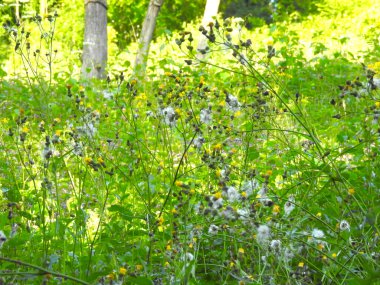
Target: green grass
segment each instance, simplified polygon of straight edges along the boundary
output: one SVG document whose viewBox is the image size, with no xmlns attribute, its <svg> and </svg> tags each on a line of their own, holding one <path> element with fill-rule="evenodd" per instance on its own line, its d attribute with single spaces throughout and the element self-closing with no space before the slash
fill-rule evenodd
<svg viewBox="0 0 380 285">
<path fill-rule="evenodd" d="M 112 75 L 110 82 L 84 82 L 76 79 L 75 61 L 60 65 L 59 60 L 64 54 L 57 53 L 58 63 L 23 57 L 33 68 L 28 79 L 17 61 L 28 52 L 24 47 L 11 56 L 19 77 L 11 76 L 12 60 L 7 65 L 8 76 L 0 80 L 0 178 L 1 196 L 0 229 L 7 239 L 2 242 L 0 279 L 7 284 L 165 284 L 379 284 L 379 136 L 380 88 L 369 88 L 374 72 L 380 72 L 379 63 L 378 1 L 358 1 L 354 4 L 327 1 L 321 13 L 301 21 L 279 23 L 250 32 L 243 30 L 239 34 L 236 24 L 220 21 L 221 28 L 214 27 L 216 38 L 204 62 L 196 64 L 193 51 L 187 49 L 189 34 L 175 34 L 171 40 L 160 39 L 153 45 L 148 79 L 134 78 L 125 62 L 132 61 L 133 55 L 124 53 L 111 56 Z M 267 57 L 269 44 L 276 49 L 275 55 Z M 196 36 L 197 27 L 189 26 L 187 30 Z M 174 41 L 181 38 L 185 41 L 178 47 Z M 66 74 L 66 65 L 74 67 Z M 184 59 L 193 61 L 189 66 Z M 227 33 L 233 38 L 229 43 Z"/>
</svg>

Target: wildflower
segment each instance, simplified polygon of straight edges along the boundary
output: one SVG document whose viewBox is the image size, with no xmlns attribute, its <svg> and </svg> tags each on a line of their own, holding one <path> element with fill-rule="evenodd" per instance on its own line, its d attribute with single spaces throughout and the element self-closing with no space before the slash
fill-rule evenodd
<svg viewBox="0 0 380 285">
<path fill-rule="evenodd" d="M 290 247 L 286 247 L 284 251 L 284 259 L 288 262 L 289 262 L 293 259 L 295 255 L 293 251 L 294 251 L 294 249 Z"/>
<path fill-rule="evenodd" d="M 93 137 L 97 131 L 97 130 L 93 123 L 92 122 L 88 122 L 90 123 L 87 123 L 82 126 L 77 127 L 76 130 L 77 130 L 79 135 L 90 137 Z"/>
<path fill-rule="evenodd" d="M 294 204 L 295 200 L 294 196 L 292 195 L 291 194 L 288 200 L 285 204 L 284 209 L 286 217 L 288 215 L 294 210 L 295 206 Z"/>
<path fill-rule="evenodd" d="M 220 199 L 222 197 L 222 193 L 220 192 L 216 192 L 214 195 L 214 196 L 216 199 Z"/>
<path fill-rule="evenodd" d="M 257 236 L 256 238 L 258 243 L 262 245 L 268 244 L 267 243 L 271 235 L 270 230 L 270 228 L 266 225 L 260 225 L 257 230 Z"/>
<path fill-rule="evenodd" d="M 245 221 L 249 218 L 250 210 L 247 208 L 243 208 L 245 209 L 238 209 L 236 212 L 239 218 L 240 219 L 244 221 Z"/>
<path fill-rule="evenodd" d="M 278 252 L 281 248 L 281 241 L 279 240 L 272 240 L 270 243 L 270 247 L 273 251 Z"/>
<path fill-rule="evenodd" d="M 260 186 L 258 181 L 255 179 L 251 179 L 253 180 L 246 181 L 244 182 L 242 187 L 241 188 L 242 191 L 246 193 L 247 197 L 251 196 L 255 190 L 257 190 L 259 187 Z"/>
<path fill-rule="evenodd" d="M 211 235 L 216 235 L 218 233 L 219 229 L 219 227 L 213 224 L 211 224 L 208 230 L 208 233 Z"/>
<path fill-rule="evenodd" d="M 111 273 L 107 275 L 107 278 L 111 280 L 115 280 L 115 274 L 113 273 Z"/>
<path fill-rule="evenodd" d="M 220 209 L 223 205 L 223 198 L 217 198 L 222 193 L 218 192 L 213 196 L 211 197 L 209 205 L 211 207 L 214 209 Z"/>
<path fill-rule="evenodd" d="M 233 186 L 229 186 L 228 188 L 227 186 L 226 193 L 227 198 L 230 202 L 234 202 L 238 200 L 239 200 L 240 196 L 238 192 Z"/>
<path fill-rule="evenodd" d="M 272 170 L 267 170 L 265 174 L 267 176 L 271 176 L 273 172 Z"/>
<path fill-rule="evenodd" d="M 235 218 L 235 212 L 232 207 L 228 206 L 227 206 L 225 210 L 221 213 L 221 216 L 225 217 L 227 219 L 231 220 Z"/>
<path fill-rule="evenodd" d="M 298 267 L 302 268 L 303 266 L 304 268 L 304 262 L 299 262 Z"/>
<path fill-rule="evenodd" d="M 176 122 L 176 113 L 173 108 L 169 106 L 170 107 L 167 107 L 162 110 L 161 109 L 161 113 L 164 117 L 164 119 L 165 123 L 171 127 L 175 126 Z"/>
<path fill-rule="evenodd" d="M 332 255 L 332 258 L 336 258 L 337 256 L 336 252 L 335 254 L 334 252 Z"/>
<path fill-rule="evenodd" d="M 238 250 L 239 254 L 244 254 L 245 252 L 243 248 L 239 248 Z"/>
<path fill-rule="evenodd" d="M 317 229 L 313 229 L 312 233 L 312 237 L 316 239 L 324 238 L 324 232 L 321 230 Z"/>
<path fill-rule="evenodd" d="M 355 189 L 354 188 L 350 188 L 349 190 L 348 188 L 348 195 L 353 195 L 355 193 Z"/>
<path fill-rule="evenodd" d="M 344 220 L 342 220 L 339 225 L 339 229 L 342 231 L 350 231 L 350 223 L 349 225 L 348 221 Z"/>
<path fill-rule="evenodd" d="M 53 150 L 49 147 L 51 146 L 46 145 L 48 146 L 45 146 L 42 152 L 42 156 L 44 159 L 48 159 L 52 157 L 53 155 Z"/>
<path fill-rule="evenodd" d="M 231 94 L 226 93 L 226 98 L 225 100 L 230 110 L 235 112 L 239 110 L 240 108 L 240 104 L 237 98 Z"/>
<path fill-rule="evenodd" d="M 202 109 L 200 113 L 200 121 L 205 124 L 207 125 L 211 123 L 212 122 L 212 118 L 211 109 L 209 108 L 205 109 Z"/>
<path fill-rule="evenodd" d="M 275 205 L 274 204 L 273 209 L 272 211 L 274 215 L 277 215 L 280 211 L 280 206 L 279 205 Z"/>
<path fill-rule="evenodd" d="M 3 244 L 6 242 L 7 238 L 3 231 L 0 231 L 0 248 L 2 248 Z"/>
<path fill-rule="evenodd" d="M 205 141 L 206 140 L 202 137 L 200 136 L 196 138 L 195 138 L 193 142 L 194 146 L 199 149 L 200 149 Z"/>
<path fill-rule="evenodd" d="M 127 269 L 123 267 L 120 267 L 119 270 L 119 274 L 124 275 L 126 275 L 127 271 Z"/>
<path fill-rule="evenodd" d="M 135 266 L 136 271 L 141 271 L 143 269 L 143 265 L 139 264 Z"/>
<path fill-rule="evenodd" d="M 213 146 L 214 151 L 215 150 L 218 151 L 222 149 L 222 145 L 223 144 L 219 143 Z"/>
</svg>

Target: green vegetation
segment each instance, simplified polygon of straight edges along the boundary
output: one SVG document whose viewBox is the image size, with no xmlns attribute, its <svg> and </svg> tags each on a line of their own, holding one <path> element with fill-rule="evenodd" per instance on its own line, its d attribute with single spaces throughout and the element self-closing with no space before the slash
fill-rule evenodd
<svg viewBox="0 0 380 285">
<path fill-rule="evenodd" d="M 316 3 L 319 12 L 301 18 L 299 13 L 292 13 L 287 19 L 247 31 L 240 19 L 217 20 L 209 25 L 211 31 L 194 24 L 183 25 L 183 30 L 158 36 L 151 49 L 147 78 L 136 78 L 130 67 L 137 45 L 124 43 L 127 49 L 120 51 L 116 44 L 111 45 L 109 77 L 105 82 L 79 80 L 79 57 L 68 41 L 79 43 L 81 24 L 69 33 L 66 25 L 82 13 L 72 5 L 74 16 L 54 15 L 45 18 L 33 17 L 28 25 L 8 26 L 6 32 L 10 54 L 4 54 L 0 77 L 0 277 L 3 284 L 380 284 L 379 224 L 380 204 L 380 128 L 379 124 L 380 104 L 380 3 L 375 0 L 345 1 L 326 0 L 324 4 Z M 197 38 L 201 31 L 209 40 L 205 61 L 199 62 L 195 59 Z M 111 44 L 118 34 L 110 28 Z"/>
</svg>

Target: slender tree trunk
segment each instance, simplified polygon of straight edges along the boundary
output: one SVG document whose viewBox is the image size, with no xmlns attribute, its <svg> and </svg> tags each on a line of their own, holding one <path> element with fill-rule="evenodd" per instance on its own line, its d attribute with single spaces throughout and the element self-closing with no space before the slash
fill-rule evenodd
<svg viewBox="0 0 380 285">
<path fill-rule="evenodd" d="M 135 72 L 140 75 L 142 75 L 145 73 L 147 61 L 149 50 L 150 43 L 152 39 L 156 24 L 157 17 L 164 0 L 151 0 L 148 9 L 143 25 L 139 41 L 139 48 L 138 53 L 136 57 L 135 64 Z"/>
<path fill-rule="evenodd" d="M 42 17 L 43 17 L 43 16 L 48 14 L 48 5 L 47 0 L 40 0 L 39 7 L 40 12 L 39 12 Z"/>
<path fill-rule="evenodd" d="M 106 77 L 105 69 L 107 64 L 107 4 L 106 0 L 85 0 L 85 31 L 83 49 L 81 74 L 85 78 L 96 78 L 100 79 Z"/>
<path fill-rule="evenodd" d="M 15 17 L 17 22 L 21 21 L 20 20 L 20 4 L 19 0 L 16 0 L 15 11 Z"/>
<path fill-rule="evenodd" d="M 207 29 L 207 25 L 211 22 L 213 22 L 213 16 L 217 16 L 220 2 L 220 0 L 207 0 L 207 2 L 205 8 L 204 15 L 202 21 L 202 26 Z M 207 46 L 207 38 L 203 35 L 201 33 L 199 40 L 197 50 L 204 50 Z M 198 52 L 197 57 L 200 60 L 204 58 L 205 54 Z"/>
</svg>

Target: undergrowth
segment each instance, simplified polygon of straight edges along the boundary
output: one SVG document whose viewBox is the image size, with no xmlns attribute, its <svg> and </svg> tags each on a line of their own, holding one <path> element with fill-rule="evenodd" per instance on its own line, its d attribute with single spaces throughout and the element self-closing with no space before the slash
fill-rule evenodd
<svg viewBox="0 0 380 285">
<path fill-rule="evenodd" d="M 187 60 L 175 67 L 160 66 L 165 73 L 147 81 L 120 73 L 104 82 L 88 82 L 54 77 L 53 43 L 54 27 L 40 41 L 47 39 L 47 52 L 40 57 L 36 47 L 30 45 L 22 26 L 7 28 L 29 76 L 27 80 L 1 80 L 0 170 L 1 196 L 0 233 L 2 281 L 6 284 L 330 284 L 376 284 L 379 280 L 379 136 L 380 84 L 376 75 L 379 71 L 379 45 L 374 45 L 366 64 L 360 65 L 344 52 L 326 56 L 327 46 L 315 45 L 314 58 L 309 59 L 298 45 L 299 39 L 296 34 L 288 34 L 280 26 L 265 45 L 256 45 L 240 31 L 239 22 L 215 22 L 199 29 L 209 39 L 209 48 L 199 52 L 207 54 L 205 60 L 197 61 L 192 31 L 180 33 L 176 41 Z"/>
</svg>

